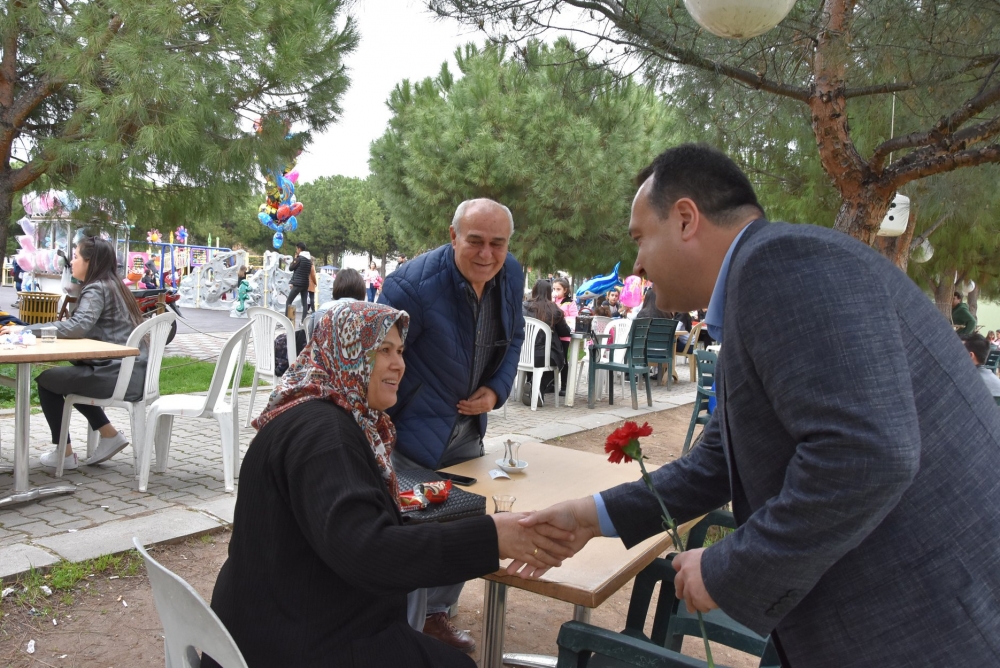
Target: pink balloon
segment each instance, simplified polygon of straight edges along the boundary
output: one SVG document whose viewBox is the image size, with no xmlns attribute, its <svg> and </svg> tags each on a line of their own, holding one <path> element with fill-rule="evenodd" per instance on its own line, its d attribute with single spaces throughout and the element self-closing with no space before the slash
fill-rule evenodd
<svg viewBox="0 0 1000 668">
<path fill-rule="evenodd" d="M 285 175 L 286 179 L 290 180 L 293 184 L 296 183 L 299 177 L 299 172 L 296 170 L 294 170 Z"/>
<path fill-rule="evenodd" d="M 34 266 L 32 262 L 30 257 L 25 255 L 19 255 L 15 257 L 15 260 L 22 270 L 29 272 L 32 271 Z"/>
<path fill-rule="evenodd" d="M 21 247 L 26 251 L 30 252 L 34 252 L 36 248 L 32 237 L 27 235 L 22 235 L 17 237 L 17 239 Z"/>
</svg>

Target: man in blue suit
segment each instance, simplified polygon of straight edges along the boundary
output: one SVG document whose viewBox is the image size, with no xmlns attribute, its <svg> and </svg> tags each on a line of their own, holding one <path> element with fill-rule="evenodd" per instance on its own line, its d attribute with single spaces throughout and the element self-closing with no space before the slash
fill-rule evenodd
<svg viewBox="0 0 1000 668">
<path fill-rule="evenodd" d="M 487 198 L 460 203 L 450 226 L 451 243 L 414 258 L 385 278 L 379 301 L 405 311 L 411 316 L 404 357 L 407 368 L 399 387 L 397 404 L 389 412 L 397 429 L 397 443 L 391 457 L 396 468 L 442 468 L 482 455 L 488 412 L 503 405 L 508 397 L 517 369 L 524 334 L 522 269 L 507 247 L 515 224 L 508 208 Z M 457 601 L 463 585 L 427 590 L 425 633 L 470 653 L 476 646 L 470 635 L 453 627 L 446 612 Z M 419 628 L 421 602 L 411 600 L 411 624 Z"/>
<path fill-rule="evenodd" d="M 640 248 L 634 270 L 654 282 L 658 308 L 678 312 L 709 306 L 706 318 L 711 335 L 723 344 L 716 371 L 719 403 L 697 449 L 651 474 L 674 518 L 684 522 L 731 501 L 739 529 L 710 547 L 675 556 L 677 594 L 693 611 L 719 608 L 760 634 L 772 634 L 786 668 L 1000 665 L 1000 413 L 948 322 L 907 276 L 867 246 L 841 233 L 819 227 L 767 222 L 747 177 L 723 154 L 706 146 L 684 145 L 665 151 L 641 174 L 628 231 Z M 576 532 L 578 548 L 594 535 L 619 536 L 629 547 L 661 531 L 659 505 L 639 481 L 553 507 L 525 520 L 527 524 L 551 523 Z"/>
</svg>

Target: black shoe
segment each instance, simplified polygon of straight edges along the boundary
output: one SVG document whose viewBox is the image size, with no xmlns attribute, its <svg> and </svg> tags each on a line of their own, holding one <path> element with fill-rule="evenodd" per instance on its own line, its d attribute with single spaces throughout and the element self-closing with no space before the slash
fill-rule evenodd
<svg viewBox="0 0 1000 668">
<path fill-rule="evenodd" d="M 563 389 L 560 389 L 559 394 L 560 397 L 564 397 L 566 396 L 566 392 L 565 388 L 561 388 Z"/>
<path fill-rule="evenodd" d="M 525 382 L 522 390 L 521 397 L 522 403 L 526 406 L 531 407 L 531 384 L 526 382 Z"/>
</svg>

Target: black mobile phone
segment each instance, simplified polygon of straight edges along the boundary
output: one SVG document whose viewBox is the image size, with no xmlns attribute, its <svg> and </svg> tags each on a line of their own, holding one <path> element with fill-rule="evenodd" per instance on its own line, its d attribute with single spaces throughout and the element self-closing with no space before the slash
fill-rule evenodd
<svg viewBox="0 0 1000 668">
<path fill-rule="evenodd" d="M 445 479 L 451 480 L 454 484 L 462 486 L 471 486 L 478 482 L 476 478 L 451 473 L 438 471 L 437 474 L 441 477 Z"/>
</svg>

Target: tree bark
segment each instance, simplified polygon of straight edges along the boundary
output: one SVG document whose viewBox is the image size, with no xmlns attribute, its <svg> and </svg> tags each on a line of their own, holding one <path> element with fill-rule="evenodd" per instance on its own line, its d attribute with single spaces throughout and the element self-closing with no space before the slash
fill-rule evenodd
<svg viewBox="0 0 1000 668">
<path fill-rule="evenodd" d="M 12 190 L 0 184 L 0 249 L 2 249 L 2 255 L 5 257 L 8 253 L 7 246 L 9 235 L 10 226 L 13 221 L 11 220 L 14 194 Z M 0 262 L 4 258 L 0 257 Z"/>
<path fill-rule="evenodd" d="M 972 291 L 970 291 L 966 297 L 968 307 L 973 316 L 977 317 L 978 299 L 980 288 L 978 282 L 976 286 Z"/>
<path fill-rule="evenodd" d="M 935 304 L 939 311 L 947 318 L 949 323 L 951 323 L 952 301 L 956 283 L 955 278 L 956 274 L 954 270 L 946 270 L 943 276 L 936 281 L 932 283 Z"/>
</svg>

